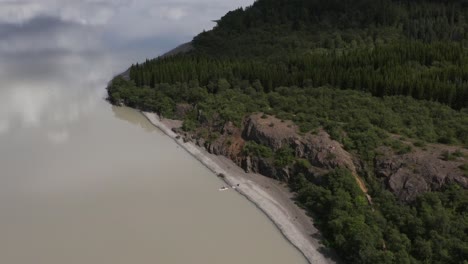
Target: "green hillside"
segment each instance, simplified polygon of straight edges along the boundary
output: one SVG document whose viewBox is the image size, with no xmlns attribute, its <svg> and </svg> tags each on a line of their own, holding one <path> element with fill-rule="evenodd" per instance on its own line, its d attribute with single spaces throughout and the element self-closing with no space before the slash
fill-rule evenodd
<svg viewBox="0 0 468 264">
<path fill-rule="evenodd" d="M 365 179 L 374 202 L 372 206 L 361 203 L 366 199 L 347 170 L 338 169 L 325 176 L 326 181 L 314 182 L 308 175 L 298 174 L 290 181 L 292 189 L 297 192 L 299 202 L 314 215 L 327 245 L 334 248 L 345 261 L 351 263 L 468 263 L 468 191 L 455 184 L 427 193 L 408 203 L 399 202 L 374 173 L 374 161 L 381 147 L 391 147 L 401 155 L 433 143 L 455 146 L 461 149 L 468 147 L 468 1 L 396 0 L 258 0 L 251 7 L 231 11 L 218 21 L 216 27 L 195 37 L 192 43 L 194 49 L 184 54 L 150 60 L 131 66 L 129 78 L 116 77 L 108 87 L 109 100 L 113 103 L 159 113 L 168 118 L 176 118 L 176 104 L 192 105 L 194 109 L 184 117 L 183 130 L 200 133 L 204 128 L 203 137 L 209 140 L 219 136 L 225 124 L 230 121 L 240 128 L 245 117 L 254 112 L 262 112 L 298 124 L 302 133 L 314 133 L 319 129 L 325 130 L 359 161 Z M 468 175 L 468 163 L 459 167 Z M 268 146 L 259 146 L 264 150 L 269 153 Z M 414 142 L 414 146 L 405 145 L 407 141 Z"/>
</svg>

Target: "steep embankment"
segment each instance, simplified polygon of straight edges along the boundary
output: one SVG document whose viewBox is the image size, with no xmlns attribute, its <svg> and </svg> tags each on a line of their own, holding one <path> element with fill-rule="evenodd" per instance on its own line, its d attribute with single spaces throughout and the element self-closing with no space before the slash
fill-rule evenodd
<svg viewBox="0 0 468 264">
<path fill-rule="evenodd" d="M 467 179 L 468 175 L 468 109 L 468 6 L 465 1 L 357 0 L 353 1 L 307 0 L 258 0 L 252 6 L 227 13 L 212 30 L 201 33 L 192 40 L 193 49 L 182 55 L 166 56 L 132 66 L 126 80 L 118 76 L 108 87 L 109 101 L 183 121 L 182 127 L 178 131 L 186 141 L 192 141 L 213 153 L 228 157 L 244 169 L 287 182 L 296 193 L 298 202 L 313 215 L 325 238 L 323 243 L 333 248 L 349 263 L 459 263 L 468 258 L 466 210 L 468 203 Z"/>
<path fill-rule="evenodd" d="M 292 175 L 303 172 L 318 177 L 338 168 L 347 168 L 355 178 L 357 184 L 371 204 L 373 200 L 368 193 L 368 189 L 359 174 L 361 163 L 358 157 L 345 150 L 342 144 L 332 139 L 328 133 L 322 129 L 312 133 L 300 133 L 299 127 L 291 121 L 279 119 L 273 116 L 257 113 L 244 118 L 241 129 L 230 122 L 225 124 L 217 138 L 209 141 L 201 136 L 206 127 L 202 127 L 195 131 L 185 132 L 180 128 L 176 130 L 187 141 L 193 141 L 199 146 L 206 148 L 211 154 L 226 156 L 247 172 L 253 172 L 283 181 L 288 182 Z M 439 190 L 449 183 L 456 183 L 468 189 L 468 179 L 461 167 L 467 160 L 468 152 L 460 148 L 437 144 L 432 144 L 414 150 L 408 153 L 398 153 L 390 147 L 379 147 L 379 154 L 375 159 L 374 169 L 377 176 L 384 178 L 387 186 L 401 201 L 412 201 L 420 195 L 426 192 Z M 289 150 L 290 160 L 282 164 L 278 164 L 278 158 L 274 154 L 284 150 Z M 177 115 L 183 119 L 185 114 L 193 108 L 187 105 L 178 105 Z M 246 144 L 253 143 L 261 150 L 255 149 L 250 152 Z M 207 128 L 213 130 L 216 128 Z"/>
<path fill-rule="evenodd" d="M 335 263 L 330 254 L 324 255 L 328 250 L 323 247 L 318 238 L 320 235 L 313 225 L 310 218 L 306 215 L 305 211 L 297 207 L 291 200 L 292 194 L 277 182 L 268 180 L 265 178 L 255 174 L 247 174 L 244 172 L 231 161 L 222 157 L 210 154 L 205 150 L 194 144 L 187 135 L 182 139 L 179 134 L 174 132 L 181 123 L 173 120 L 162 120 L 155 113 L 144 113 L 142 114 L 152 123 L 175 141 L 195 158 L 216 174 L 223 178 L 229 186 L 235 186 L 235 190 L 244 196 L 252 202 L 267 215 L 290 242 L 301 251 L 310 263 L 318 264 Z"/>
</svg>

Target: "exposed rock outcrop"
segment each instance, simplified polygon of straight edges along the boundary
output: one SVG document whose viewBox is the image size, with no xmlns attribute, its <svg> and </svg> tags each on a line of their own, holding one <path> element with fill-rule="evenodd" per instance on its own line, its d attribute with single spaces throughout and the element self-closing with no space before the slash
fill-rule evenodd
<svg viewBox="0 0 468 264">
<path fill-rule="evenodd" d="M 245 140 L 254 141 L 259 144 L 271 147 L 274 152 L 285 147 L 289 147 L 293 149 L 295 153 L 295 157 L 308 160 L 310 164 L 316 167 L 327 170 L 339 167 L 346 167 L 355 173 L 356 169 L 351 155 L 345 151 L 340 143 L 331 139 L 329 135 L 325 131 L 321 130 L 316 134 L 308 133 L 302 136 L 299 132 L 299 128 L 291 121 L 283 121 L 272 116 L 268 116 L 261 114 L 255 114 L 246 119 L 242 135 Z M 281 178 L 289 174 L 281 170 L 279 172 L 273 168 L 266 168 L 265 163 L 265 159 L 251 158 L 251 162 L 244 162 L 243 167 L 248 171 L 254 171 L 272 177 Z M 249 163 L 251 167 L 244 167 L 248 165 Z"/>
<path fill-rule="evenodd" d="M 242 136 L 246 140 L 254 141 L 257 143 L 271 147 L 274 151 L 289 146 L 299 139 L 297 132 L 298 130 L 297 126 L 290 121 L 282 121 L 272 116 L 263 115 L 262 113 L 249 116 L 244 123 L 244 128 Z"/>
<path fill-rule="evenodd" d="M 359 186 L 363 192 L 368 193 L 364 182 L 358 175 L 361 166 L 358 159 L 345 150 L 340 143 L 332 139 L 326 131 L 320 130 L 313 134 L 309 133 L 303 134 L 299 132 L 299 128 L 291 121 L 284 121 L 275 117 L 258 113 L 245 118 L 241 129 L 229 121 L 220 129 L 215 129 L 221 133 L 215 138 L 204 138 L 196 133 L 185 133 L 179 129 L 177 132 L 181 134 L 183 139 L 203 146 L 211 153 L 228 157 L 241 167 L 247 172 L 257 173 L 280 180 L 287 181 L 292 174 L 301 172 L 311 175 L 320 176 L 335 168 L 341 167 L 348 168 L 354 175 Z M 431 145 L 428 151 L 418 149 L 406 154 L 400 155 L 394 152 L 391 148 L 383 147 L 378 150 L 383 153 L 374 160 L 375 175 L 383 179 L 389 190 L 393 192 L 401 201 L 411 201 L 424 192 L 440 189 L 444 184 L 455 182 L 468 189 L 468 178 L 459 166 L 467 162 L 462 156 L 454 160 L 442 160 L 443 152 L 453 152 L 456 148 L 443 145 Z M 247 141 L 252 141 L 270 148 L 274 153 L 283 148 L 290 148 L 294 153 L 296 159 L 307 160 L 310 166 L 306 168 L 299 168 L 293 165 L 284 167 L 276 167 L 274 157 L 264 157 L 250 156 L 242 151 Z M 189 105 L 177 105 L 177 114 L 183 116 L 193 110 Z M 200 129 L 213 129 L 208 125 Z M 464 150 L 464 155 L 468 156 L 468 151 Z M 372 203 L 370 196 L 368 196 L 369 202 Z"/>
<path fill-rule="evenodd" d="M 464 162 L 462 157 L 452 160 L 443 160 L 442 156 L 444 151 L 451 151 L 450 147 L 439 145 L 433 145 L 427 151 L 416 150 L 410 153 L 402 155 L 395 154 L 390 148 L 381 148 L 382 155 L 378 156 L 375 160 L 375 171 L 377 176 L 385 178 L 386 183 L 389 189 L 402 201 L 411 201 L 421 194 L 428 191 L 437 190 L 449 183 L 457 183 L 468 189 L 468 178 L 464 176 L 463 171 L 458 168 Z"/>
</svg>

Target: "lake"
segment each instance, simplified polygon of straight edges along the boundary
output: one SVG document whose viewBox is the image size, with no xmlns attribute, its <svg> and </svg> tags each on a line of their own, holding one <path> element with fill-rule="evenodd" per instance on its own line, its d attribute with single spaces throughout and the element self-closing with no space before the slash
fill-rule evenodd
<svg viewBox="0 0 468 264">
<path fill-rule="evenodd" d="M 210 20 L 218 18 L 228 10 L 250 1 L 204 1 L 198 5 L 193 3 L 181 6 L 160 1 L 143 1 L 125 5 L 117 1 L 104 1 L 94 8 L 94 0 L 69 6 L 45 0 L 35 1 L 15 4 L 0 3 L 0 9 L 11 12 L 0 12 L 0 162 L 0 263 L 17 264 L 61 264 L 196 263 L 252 263 L 261 264 L 306 263 L 302 254 L 289 243 L 267 217 L 245 198 L 233 191 L 221 192 L 217 190 L 224 184 L 216 176 L 148 122 L 139 112 L 128 108 L 113 107 L 104 100 L 106 83 L 116 74 L 124 70 L 132 63 L 161 54 L 165 50 L 190 39 L 196 32 L 213 26 Z M 170 27 L 164 30 L 155 27 L 153 36 L 151 24 L 146 24 L 137 32 L 131 28 L 153 20 L 155 24 L 166 23 Z"/>
</svg>

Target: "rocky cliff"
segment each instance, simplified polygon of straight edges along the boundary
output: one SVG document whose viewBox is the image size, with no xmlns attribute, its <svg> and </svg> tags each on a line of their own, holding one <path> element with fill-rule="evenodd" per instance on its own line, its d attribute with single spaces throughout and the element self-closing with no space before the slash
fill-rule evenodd
<svg viewBox="0 0 468 264">
<path fill-rule="evenodd" d="M 466 150 L 448 146 L 433 144 L 422 149 L 418 148 L 407 154 L 397 154 L 389 148 L 385 147 L 380 149 L 381 154 L 375 158 L 375 172 L 377 176 L 383 178 L 388 188 L 402 201 L 411 201 L 419 195 L 429 191 L 438 190 L 446 184 L 451 183 L 457 183 L 465 188 L 468 188 L 468 178 L 463 170 L 459 167 L 465 163 L 467 154 Z"/>
<path fill-rule="evenodd" d="M 306 160 L 310 163 L 310 172 L 315 174 L 338 167 L 345 167 L 354 172 L 357 172 L 351 155 L 345 151 L 340 143 L 332 139 L 325 131 L 321 130 L 314 134 L 310 133 L 304 134 L 300 134 L 297 126 L 292 121 L 283 121 L 271 116 L 266 116 L 262 114 L 254 114 L 247 118 L 244 124 L 242 136 L 244 140 L 252 141 L 269 147 L 275 152 L 286 147 L 293 149 L 295 158 Z M 264 174 L 264 171 L 268 172 L 267 176 L 277 170 L 277 177 L 281 178 L 288 175 L 283 168 L 272 168 L 266 164 L 265 160 L 254 157 L 244 157 L 245 162 L 242 164 L 245 169 Z"/>
<path fill-rule="evenodd" d="M 273 116 L 256 113 L 245 118 L 240 128 L 229 122 L 219 129 L 219 135 L 215 138 L 208 138 L 201 132 L 215 128 L 203 127 L 189 133 L 176 129 L 186 141 L 192 141 L 205 148 L 211 153 L 228 157 L 248 172 L 253 172 L 284 181 L 288 181 L 293 173 L 303 173 L 319 180 L 320 176 L 335 168 L 344 167 L 353 172 L 359 185 L 363 191 L 368 191 L 359 175 L 361 169 L 358 157 L 345 150 L 342 144 L 332 139 L 326 131 L 320 129 L 314 133 L 300 133 L 298 127 L 291 121 L 281 120 Z M 460 166 L 466 163 L 467 151 L 441 145 L 433 145 L 422 149 L 417 149 L 407 154 L 397 154 L 391 148 L 383 147 L 379 149 L 380 155 L 374 160 L 374 172 L 401 201 L 411 201 L 419 195 L 425 192 L 439 189 L 447 183 L 455 182 L 468 189 L 468 178 Z M 276 166 L 274 157 L 261 157 L 243 152 L 246 142 L 252 142 L 268 148 L 274 153 L 285 148 L 292 149 L 294 157 L 294 162 L 286 166 Z M 178 117 L 182 116 L 192 109 L 186 105 L 180 105 L 177 109 Z M 454 158 L 444 159 L 444 153 L 460 153 Z"/>
</svg>

